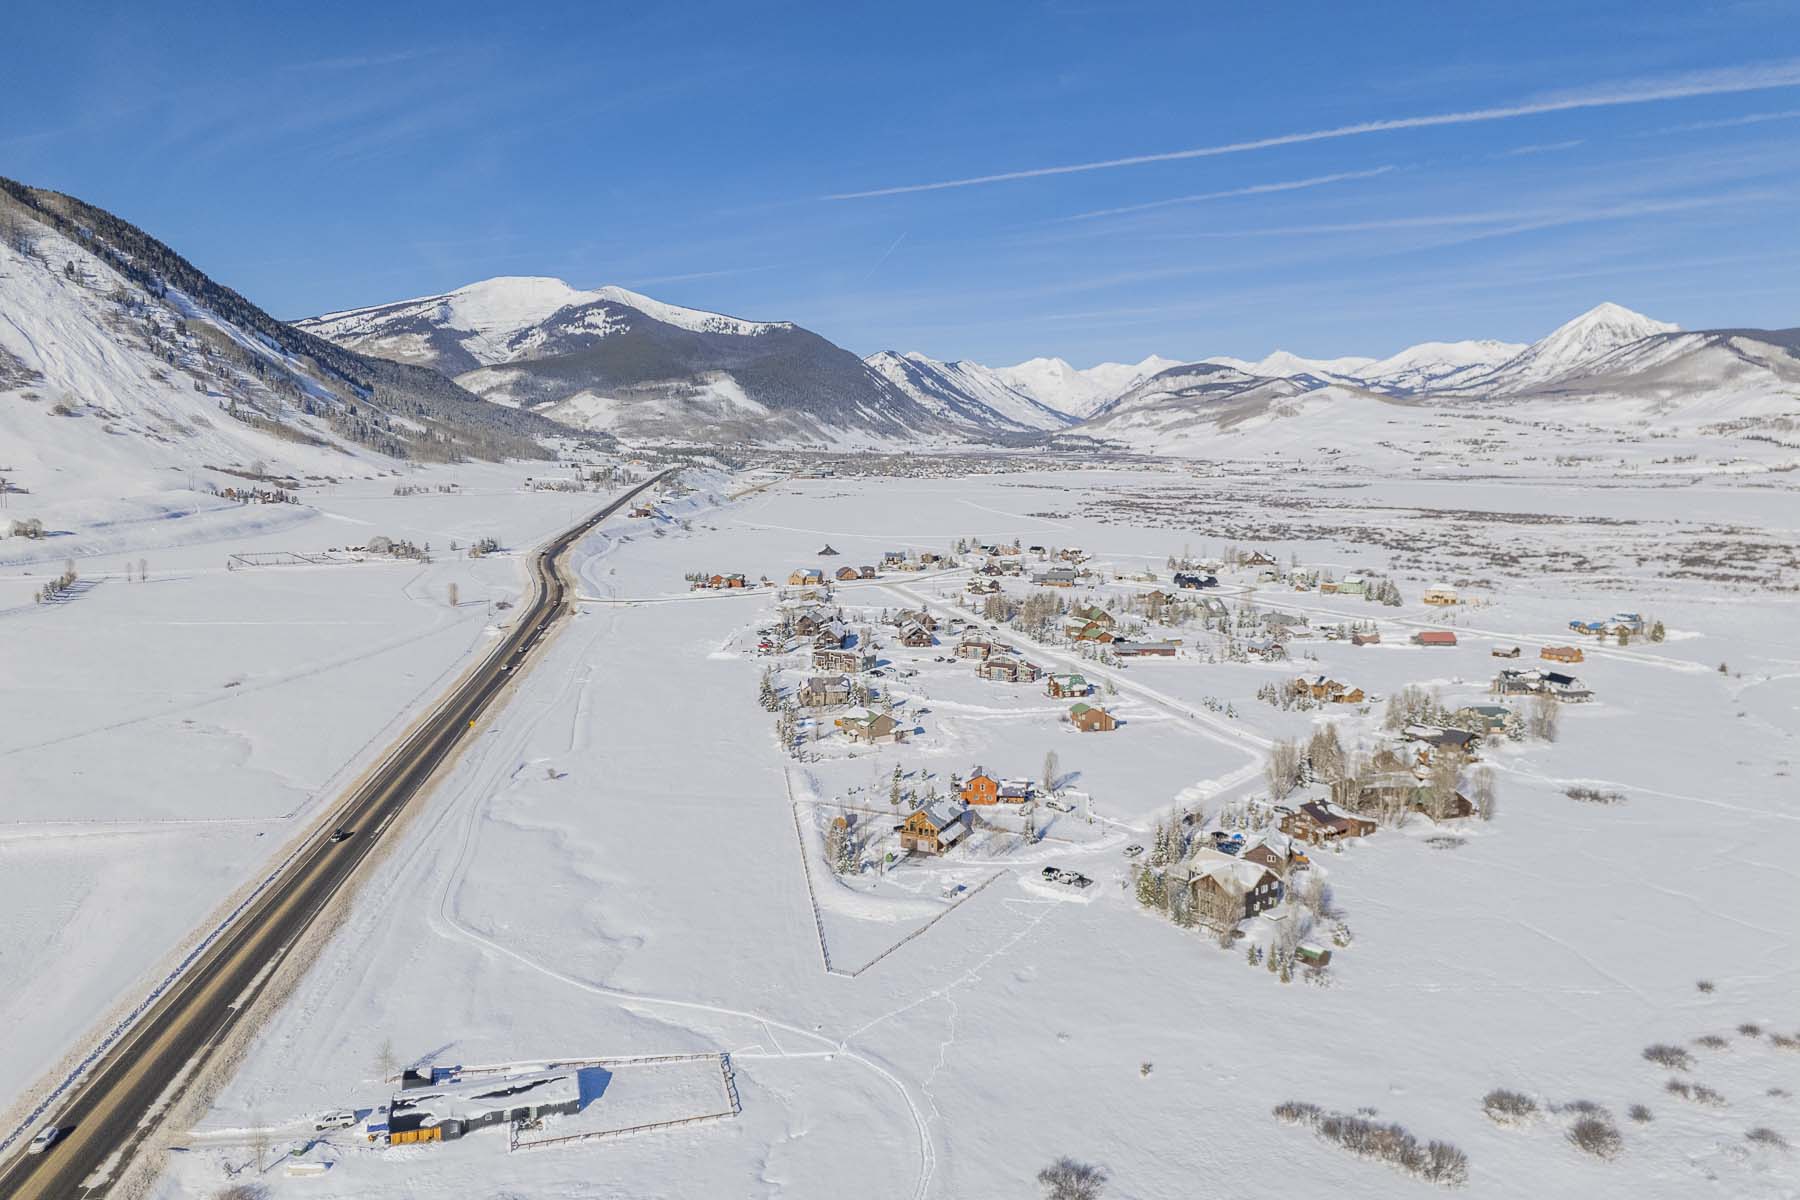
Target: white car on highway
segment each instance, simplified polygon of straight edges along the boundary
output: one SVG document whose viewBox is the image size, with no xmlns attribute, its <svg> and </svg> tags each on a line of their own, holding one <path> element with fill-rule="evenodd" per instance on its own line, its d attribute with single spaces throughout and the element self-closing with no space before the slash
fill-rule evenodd
<svg viewBox="0 0 1800 1200">
<path fill-rule="evenodd" d="M 44 1153 L 60 1136 L 62 1132 L 60 1128 L 54 1125 L 47 1125 L 38 1132 L 26 1147 L 26 1153 L 30 1155 L 36 1155 Z"/>
</svg>

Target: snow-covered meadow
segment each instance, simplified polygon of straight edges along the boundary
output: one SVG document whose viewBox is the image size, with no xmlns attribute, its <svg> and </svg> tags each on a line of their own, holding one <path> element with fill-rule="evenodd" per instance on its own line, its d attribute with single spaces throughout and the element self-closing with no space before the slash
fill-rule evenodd
<svg viewBox="0 0 1800 1200">
<path fill-rule="evenodd" d="M 1800 1142 L 1794 920 L 1800 828 L 1790 769 L 1800 725 L 1800 635 L 1788 562 L 1757 547 L 1793 543 L 1791 492 L 1717 476 L 1679 487 L 1569 474 L 1520 483 L 1358 480 L 1345 492 L 1298 475 L 1232 469 L 787 481 L 714 505 L 697 495 L 666 520 L 612 524 L 580 548 L 581 610 L 377 869 L 313 969 L 273 1015 L 160 1187 L 172 1197 L 255 1179 L 277 1195 L 841 1196 L 1024 1196 L 1037 1169 L 1063 1153 L 1107 1166 L 1119 1197 L 1294 1191 L 1373 1197 L 1433 1190 L 1271 1116 L 1287 1100 L 1394 1121 L 1469 1155 L 1468 1195 L 1789 1196 L 1798 1186 L 1792 1154 L 1745 1138 L 1762 1126 Z M 1233 544 L 1312 564 L 1392 573 L 1408 602 L 1397 608 L 1255 584 L 1254 572 L 1224 572 L 1226 602 L 1380 624 L 1382 645 L 1298 639 L 1286 664 L 1209 662 L 1208 637 L 1188 628 L 1181 657 L 1110 666 L 1007 635 L 1048 670 L 1078 662 L 1124 722 L 1111 734 L 1076 734 L 1041 686 L 981 681 L 943 646 L 901 650 L 877 630 L 905 743 L 850 750 L 835 733 L 789 758 L 756 696 L 766 667 L 788 688 L 811 674 L 803 656 L 755 653 L 776 609 L 771 592 L 689 592 L 683 575 L 702 570 L 784 579 L 795 566 L 879 563 L 885 550 L 944 551 L 964 535 L 1084 547 L 1108 583 L 1070 596 L 1118 602 L 1153 585 L 1109 580 Z M 1319 858 L 1353 936 L 1320 984 L 1289 982 L 1135 904 L 1124 853 L 1180 802 L 1212 810 L 1260 792 L 1267 746 L 1335 718 L 1346 741 L 1373 738 L 1382 710 L 1281 711 L 1255 698 L 1264 683 L 1326 673 L 1383 697 L 1418 682 L 1457 702 L 1485 701 L 1496 648 L 1568 641 L 1567 620 L 1625 610 L 1656 615 L 1669 640 L 1589 648 L 1577 672 L 1598 699 L 1565 709 L 1558 741 L 1499 742 L 1482 755 L 1500 781 L 1495 820 L 1408 823 Z M 730 1054 L 743 1113 L 723 1122 L 520 1155 L 497 1132 L 442 1146 L 373 1149 L 354 1134 L 330 1135 L 303 1157 L 334 1164 L 321 1179 L 256 1169 L 245 1130 L 384 1099 L 384 1049 L 404 1063 L 481 1064 L 718 1051 Z M 1092 810 L 1049 814 L 1031 844 L 1008 812 L 948 857 L 840 878 L 822 853 L 831 813 L 889 825 L 892 769 L 923 789 L 975 768 L 1032 777 L 1052 749 Z M 860 612 L 928 605 L 948 618 L 968 575 L 891 575 L 839 588 L 832 602 Z M 1623 1151 L 1605 1162 L 1566 1141 L 1581 1101 L 1605 1106 L 1623 1133 Z M 1536 1120 L 1504 1129 L 1482 1113 L 1494 1087 L 1532 1096 Z M 1458 584 L 1464 604 L 1432 611 L 1417 599 L 1440 576 Z M 1673 1071 L 1641 1057 L 1654 1042 L 1685 1046 L 1693 1062 Z M 1038 879 L 1050 863 L 1095 880 L 1080 896 Z M 1408 645 L 1425 628 L 1458 631 L 1455 648 Z M 701 481 L 720 498 L 767 479 Z M 1565 795 L 1575 785 L 1622 798 L 1595 805 Z"/>
<path fill-rule="evenodd" d="M 135 1005 L 188 947 L 190 935 L 211 925 L 327 811 L 345 789 L 490 641 L 526 588 L 526 551 L 601 498 L 524 489 L 540 464 L 384 474 L 309 490 L 299 504 L 240 504 L 197 492 L 63 506 L 54 537 L 0 540 L 0 656 L 7 685 L 0 696 L 0 869 L 7 895 L 0 922 L 0 1017 L 12 1033 L 0 1044 L 0 1087 L 20 1100 L 103 1020 Z M 432 562 L 341 554 L 377 535 L 433 547 Z M 253 567 L 231 556 L 320 555 L 335 548 L 342 563 Z M 61 600 L 37 604 L 33 595 L 69 561 L 80 578 Z M 505 550 L 479 560 L 451 550 L 489 536 Z"/>
</svg>

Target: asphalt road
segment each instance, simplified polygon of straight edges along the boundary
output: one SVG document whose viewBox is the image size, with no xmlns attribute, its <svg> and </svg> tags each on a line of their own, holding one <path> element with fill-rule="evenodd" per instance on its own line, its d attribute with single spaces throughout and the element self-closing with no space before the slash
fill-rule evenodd
<svg viewBox="0 0 1800 1200">
<path fill-rule="evenodd" d="M 28 1157 L 21 1150 L 0 1167 L 0 1199 L 103 1197 L 168 1109 L 173 1098 L 253 1004 L 274 969 L 336 893 L 350 881 L 395 817 L 417 795 L 571 605 L 555 561 L 579 538 L 663 477 L 659 476 L 629 491 L 543 548 L 533 561 L 539 593 L 504 639 L 351 795 L 337 816 L 226 931 L 92 1069 L 69 1099 L 39 1123 L 53 1123 L 67 1131 L 46 1153 Z M 355 835 L 339 843 L 330 840 L 332 828 L 351 828 Z"/>
</svg>

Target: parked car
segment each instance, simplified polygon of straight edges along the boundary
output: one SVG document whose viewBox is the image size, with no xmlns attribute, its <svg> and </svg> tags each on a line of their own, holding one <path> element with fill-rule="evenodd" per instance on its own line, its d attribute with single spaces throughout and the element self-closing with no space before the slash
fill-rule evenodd
<svg viewBox="0 0 1800 1200">
<path fill-rule="evenodd" d="M 1126 847 L 1124 851 L 1125 857 L 1134 859 L 1144 853 L 1144 847 L 1140 844 L 1133 844 Z"/>
<path fill-rule="evenodd" d="M 315 1131 L 350 1128 L 357 1124 L 359 1116 L 352 1110 L 334 1110 L 318 1115 L 314 1121 Z"/>
<path fill-rule="evenodd" d="M 54 1125 L 46 1125 L 31 1139 L 26 1148 L 26 1153 L 30 1155 L 43 1154 L 61 1136 L 62 1130 Z"/>
<path fill-rule="evenodd" d="M 1077 872 L 1051 866 L 1046 866 L 1042 871 L 1042 876 L 1046 881 L 1066 886 L 1085 888 L 1091 884 L 1092 880 Z"/>
<path fill-rule="evenodd" d="M 1074 806 L 1070 803 L 1059 798 L 1052 797 L 1045 800 L 1046 806 L 1055 811 L 1063 813 L 1070 813 L 1074 812 Z"/>
<path fill-rule="evenodd" d="M 944 890 L 943 895 L 944 899 L 954 899 L 968 890 L 966 884 L 959 883 L 949 887 Z"/>
</svg>

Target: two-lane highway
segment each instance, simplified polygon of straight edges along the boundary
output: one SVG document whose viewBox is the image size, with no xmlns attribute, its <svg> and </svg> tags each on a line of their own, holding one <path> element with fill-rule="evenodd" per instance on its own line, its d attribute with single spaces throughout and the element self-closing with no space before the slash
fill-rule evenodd
<svg viewBox="0 0 1800 1200">
<path fill-rule="evenodd" d="M 68 1132 L 45 1153 L 31 1157 L 19 1152 L 0 1168 L 0 1199 L 104 1196 L 157 1125 L 178 1091 L 199 1073 L 207 1059 L 251 1007 L 280 962 L 357 870 L 397 815 L 418 794 L 570 607 L 558 559 L 581 537 L 663 477 L 666 472 L 630 490 L 541 549 L 533 561 L 536 596 L 506 636 L 352 793 L 333 821 L 263 889 L 262 893 L 89 1071 L 68 1100 L 52 1108 L 39 1123 L 53 1122 Z M 346 840 L 332 840 L 333 827 L 356 831 Z"/>
</svg>

